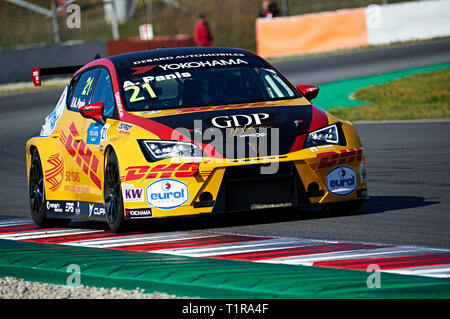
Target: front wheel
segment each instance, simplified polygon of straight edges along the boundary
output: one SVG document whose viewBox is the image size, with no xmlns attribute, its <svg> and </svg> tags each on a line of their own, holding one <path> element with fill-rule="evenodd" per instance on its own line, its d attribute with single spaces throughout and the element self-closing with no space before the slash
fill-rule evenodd
<svg viewBox="0 0 450 319">
<path fill-rule="evenodd" d="M 107 158 L 104 176 L 104 201 L 106 213 L 106 218 L 109 228 L 114 232 L 118 232 L 123 229 L 125 223 L 124 218 L 124 210 L 121 186 L 120 174 L 117 157 L 113 150 L 109 149 L 107 153 Z"/>
</svg>

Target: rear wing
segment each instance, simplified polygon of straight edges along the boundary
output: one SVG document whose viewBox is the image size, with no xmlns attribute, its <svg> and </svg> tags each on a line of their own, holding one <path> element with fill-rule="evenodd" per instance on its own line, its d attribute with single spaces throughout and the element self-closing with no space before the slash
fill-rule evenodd
<svg viewBox="0 0 450 319">
<path fill-rule="evenodd" d="M 67 74 L 72 74 L 74 73 L 84 65 L 75 65 L 73 66 L 54 67 L 44 68 L 32 68 L 32 79 L 34 86 L 40 86 L 41 84 L 41 77 L 44 76 L 58 75 Z"/>
</svg>

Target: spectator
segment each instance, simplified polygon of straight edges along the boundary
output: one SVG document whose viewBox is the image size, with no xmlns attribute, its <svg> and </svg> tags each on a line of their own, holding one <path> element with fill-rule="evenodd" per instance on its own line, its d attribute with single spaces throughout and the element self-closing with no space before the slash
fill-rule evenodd
<svg viewBox="0 0 450 319">
<path fill-rule="evenodd" d="M 199 19 L 196 23 L 194 27 L 194 41 L 196 42 L 197 46 L 212 46 L 213 44 L 213 39 L 212 34 L 210 30 L 210 28 L 205 16 L 203 14 L 199 14 Z"/>
<path fill-rule="evenodd" d="M 279 11 L 277 3 L 273 1 L 267 0 L 263 0 L 262 3 L 262 9 L 259 15 L 259 17 L 270 19 L 274 17 L 279 16 Z"/>
</svg>

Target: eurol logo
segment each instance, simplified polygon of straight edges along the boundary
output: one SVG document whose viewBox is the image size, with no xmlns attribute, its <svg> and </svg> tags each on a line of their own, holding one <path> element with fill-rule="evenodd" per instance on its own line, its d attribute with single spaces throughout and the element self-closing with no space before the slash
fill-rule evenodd
<svg viewBox="0 0 450 319">
<path fill-rule="evenodd" d="M 346 196 L 352 193 L 357 187 L 357 175 L 355 171 L 351 168 L 346 166 L 338 166 L 332 170 L 328 173 L 326 178 L 328 191 L 335 195 L 340 196 Z"/>
<path fill-rule="evenodd" d="M 146 189 L 147 199 L 147 203 L 152 206 L 157 208 L 164 209 L 172 209 L 180 206 L 184 204 L 188 201 L 189 197 L 188 190 L 188 186 L 184 183 L 177 180 L 171 179 L 161 179 L 150 184 Z"/>
</svg>

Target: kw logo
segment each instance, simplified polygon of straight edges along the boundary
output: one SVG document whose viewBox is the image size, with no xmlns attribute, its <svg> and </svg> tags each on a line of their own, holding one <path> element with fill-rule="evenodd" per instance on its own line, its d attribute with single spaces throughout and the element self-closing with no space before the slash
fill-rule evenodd
<svg viewBox="0 0 450 319">
<path fill-rule="evenodd" d="M 340 153 L 334 152 L 317 153 L 317 158 L 321 158 L 320 162 L 309 165 L 311 169 L 315 170 L 331 166 L 337 165 L 341 165 L 346 163 L 350 163 L 356 161 L 360 162 L 364 159 L 363 150 L 358 147 L 354 149 L 352 147 L 348 150 L 341 150 Z"/>
<path fill-rule="evenodd" d="M 132 166 L 126 168 L 127 174 L 123 181 L 139 180 L 145 177 L 146 179 L 161 178 L 169 178 L 174 174 L 175 177 L 192 177 L 196 175 L 199 171 L 199 163 L 178 163 L 174 164 L 165 164 L 157 165 L 150 169 L 150 166 Z"/>
<path fill-rule="evenodd" d="M 51 155 L 47 161 L 53 167 L 45 171 L 45 177 L 46 175 L 45 181 L 49 183 L 51 186 L 49 189 L 52 191 L 56 191 L 61 185 L 63 180 L 64 172 L 64 163 L 58 152 L 57 154 Z"/>
<path fill-rule="evenodd" d="M 76 128 L 74 123 L 72 123 L 69 128 L 69 132 L 68 136 L 62 131 L 60 139 L 63 144 L 70 155 L 74 158 L 77 164 L 83 171 L 93 182 L 99 189 L 102 189 L 101 181 L 97 175 L 98 165 L 99 167 L 99 161 L 97 157 L 93 155 L 91 150 L 87 146 L 85 142 L 81 140 L 78 141 L 74 139 L 79 136 L 79 134 Z"/>
</svg>

